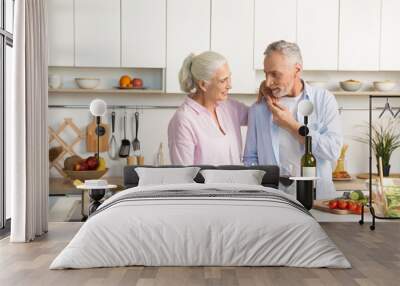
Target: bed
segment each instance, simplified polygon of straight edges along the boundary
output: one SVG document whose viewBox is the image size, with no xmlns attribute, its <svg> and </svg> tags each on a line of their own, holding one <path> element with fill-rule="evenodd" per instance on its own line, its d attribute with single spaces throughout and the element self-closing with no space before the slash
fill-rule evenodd
<svg viewBox="0 0 400 286">
<path fill-rule="evenodd" d="M 152 266 L 277 266 L 347 268 L 352 266 L 308 211 L 296 200 L 278 190 L 279 170 L 273 166 L 257 167 L 266 170 L 261 185 L 251 185 L 231 183 L 201 183 L 202 177 L 197 175 L 194 183 L 141 186 L 137 186 L 138 178 L 133 166 L 125 169 L 124 182 L 129 188 L 106 200 L 81 228 L 72 240 L 50 265 L 50 269 L 110 267 L 137 265 Z M 240 167 L 225 166 L 220 168 L 230 169 L 245 168 Z M 202 166 L 202 169 L 215 168 Z"/>
</svg>

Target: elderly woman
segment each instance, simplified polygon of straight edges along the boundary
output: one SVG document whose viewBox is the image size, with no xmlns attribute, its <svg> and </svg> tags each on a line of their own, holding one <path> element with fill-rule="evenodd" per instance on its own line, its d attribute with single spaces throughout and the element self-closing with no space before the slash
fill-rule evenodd
<svg viewBox="0 0 400 286">
<path fill-rule="evenodd" d="M 188 94 L 184 102 L 178 109 L 169 123 L 168 132 L 169 151 L 172 164 L 186 165 L 199 164 L 221 165 L 226 164 L 241 164 L 242 148 L 242 139 L 240 126 L 247 125 L 247 117 L 248 107 L 237 101 L 229 98 L 228 92 L 231 88 L 231 73 L 226 59 L 221 55 L 215 52 L 207 51 L 196 56 L 191 54 L 184 61 L 179 74 L 179 78 L 181 89 Z"/>
</svg>

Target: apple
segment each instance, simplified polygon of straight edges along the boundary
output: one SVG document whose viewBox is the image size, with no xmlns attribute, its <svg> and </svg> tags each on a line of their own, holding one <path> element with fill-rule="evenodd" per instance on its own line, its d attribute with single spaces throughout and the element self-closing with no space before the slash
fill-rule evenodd
<svg viewBox="0 0 400 286">
<path fill-rule="evenodd" d="M 82 161 L 84 162 L 80 162 L 74 165 L 74 170 L 77 171 L 84 171 L 88 170 L 88 163 L 87 165 L 86 161 Z"/>
<path fill-rule="evenodd" d="M 99 163 L 98 159 L 94 156 L 91 156 L 87 158 L 86 161 L 85 161 L 87 165 L 89 170 L 96 170 L 99 164 Z"/>
<path fill-rule="evenodd" d="M 143 87 L 143 83 L 142 79 L 138 78 L 136 78 L 132 79 L 132 83 L 131 81 L 133 87 L 135 88 L 139 88 Z"/>
</svg>

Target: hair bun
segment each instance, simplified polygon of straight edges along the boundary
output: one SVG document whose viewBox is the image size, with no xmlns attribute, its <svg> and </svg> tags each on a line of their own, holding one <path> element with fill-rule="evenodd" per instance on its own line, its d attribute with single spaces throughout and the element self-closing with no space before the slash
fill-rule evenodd
<svg viewBox="0 0 400 286">
<path fill-rule="evenodd" d="M 191 71 L 192 63 L 195 56 L 195 54 L 191 52 L 184 60 L 181 68 L 179 74 L 179 80 L 180 86 L 182 91 L 186 92 L 190 92 L 194 89 L 195 85 L 193 75 Z"/>
</svg>

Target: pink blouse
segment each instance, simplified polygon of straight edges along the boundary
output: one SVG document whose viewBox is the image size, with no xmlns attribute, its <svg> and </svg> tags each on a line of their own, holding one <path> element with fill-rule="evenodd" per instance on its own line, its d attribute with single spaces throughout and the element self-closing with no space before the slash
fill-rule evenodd
<svg viewBox="0 0 400 286">
<path fill-rule="evenodd" d="M 247 125 L 247 119 L 248 107 L 238 101 L 231 99 L 221 102 L 216 105 L 216 113 L 221 127 L 225 134 L 222 133 L 217 124 L 212 118 L 211 113 L 203 106 L 188 96 L 185 101 L 178 109 L 170 121 L 168 129 L 168 140 L 171 163 L 178 165 L 200 165 L 204 164 L 215 165 L 220 165 L 229 164 L 236 165 L 241 164 L 242 158 L 242 139 L 240 126 Z"/>
</svg>

